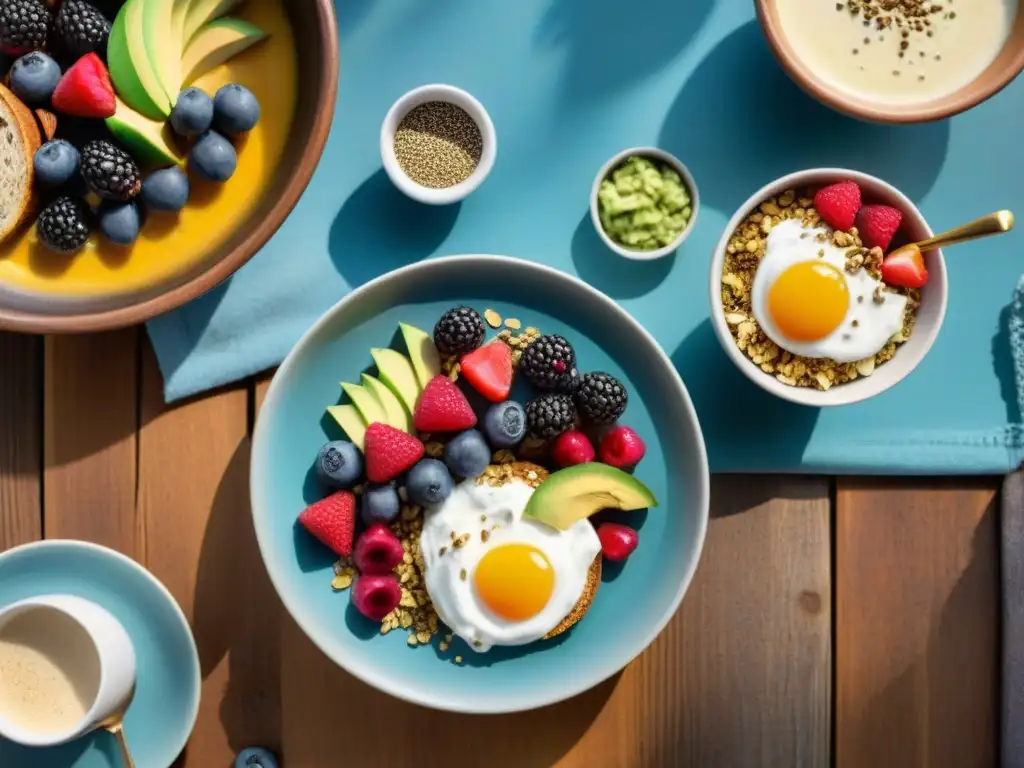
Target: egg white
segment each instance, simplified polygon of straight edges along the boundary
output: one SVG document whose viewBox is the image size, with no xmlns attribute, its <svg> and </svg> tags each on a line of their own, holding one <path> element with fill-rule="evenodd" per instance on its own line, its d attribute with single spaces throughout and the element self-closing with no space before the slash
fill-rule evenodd
<svg viewBox="0 0 1024 768">
<path fill-rule="evenodd" d="M 566 531 L 560 531 L 522 516 L 533 489 L 517 479 L 497 488 L 467 480 L 457 486 L 447 500 L 433 509 L 426 510 L 420 545 L 423 554 L 425 587 L 441 620 L 476 651 L 485 651 L 494 646 L 516 646 L 539 640 L 555 628 L 571 611 L 583 592 L 590 566 L 602 547 L 591 523 L 584 518 Z M 552 597 L 540 612 L 524 621 L 514 622 L 493 614 L 475 591 L 474 572 L 481 558 L 495 547 L 510 543 L 530 544 L 543 552 L 549 560 L 555 575 Z M 468 542 L 457 548 L 452 546 L 452 532 L 457 536 L 469 534 Z M 487 541 L 480 534 L 488 530 Z"/>
<path fill-rule="evenodd" d="M 890 338 L 902 329 L 907 297 L 886 291 L 884 303 L 874 303 L 873 298 L 876 288 L 884 284 L 862 268 L 853 275 L 845 271 L 846 251 L 835 246 L 829 240 L 820 243 L 816 236 L 827 231 L 821 228 L 804 228 L 799 220 L 786 220 L 776 225 L 768 235 L 765 254 L 758 266 L 751 290 L 752 313 L 761 328 L 771 341 L 790 353 L 810 358 L 828 358 L 838 362 L 854 362 L 874 355 L 883 348 Z M 816 341 L 802 342 L 789 339 L 779 329 L 768 310 L 768 294 L 776 279 L 790 266 L 803 261 L 825 262 L 836 268 L 845 279 L 850 299 L 848 310 L 840 325 L 829 335 Z M 813 302 L 815 297 L 809 296 L 807 302 Z"/>
</svg>

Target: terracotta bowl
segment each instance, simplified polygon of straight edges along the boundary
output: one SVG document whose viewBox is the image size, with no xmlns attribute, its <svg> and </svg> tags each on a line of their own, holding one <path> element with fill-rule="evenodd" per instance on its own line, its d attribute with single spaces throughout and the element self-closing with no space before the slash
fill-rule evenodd
<svg viewBox="0 0 1024 768">
<path fill-rule="evenodd" d="M 178 307 L 214 288 L 247 262 L 275 233 L 293 209 L 309 182 L 324 149 L 332 123 L 338 83 L 339 63 L 336 19 L 332 0 L 286 0 L 285 5 L 298 46 L 298 91 L 295 118 L 277 175 L 245 222 L 216 249 L 189 269 L 165 282 L 142 291 L 67 302 L 47 299 L 36 294 L 31 297 L 0 289 L 0 329 L 42 333 L 78 333 L 119 328 L 142 322 Z"/>
<path fill-rule="evenodd" d="M 941 98 L 904 106 L 877 103 L 839 91 L 816 75 L 799 58 L 783 33 L 778 13 L 777 0 L 755 0 L 757 15 L 770 46 L 783 67 L 796 83 L 811 96 L 838 111 L 859 119 L 875 122 L 895 124 L 929 122 L 950 117 L 973 107 L 994 95 L 1011 82 L 1024 68 L 1024 14 L 1018 13 L 1011 33 L 999 55 L 977 78 L 957 91 Z"/>
</svg>

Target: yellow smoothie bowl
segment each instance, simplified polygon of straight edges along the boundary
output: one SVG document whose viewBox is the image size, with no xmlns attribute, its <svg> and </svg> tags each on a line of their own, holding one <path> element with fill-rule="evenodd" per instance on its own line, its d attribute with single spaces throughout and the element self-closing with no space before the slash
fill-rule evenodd
<svg viewBox="0 0 1024 768">
<path fill-rule="evenodd" d="M 177 307 L 215 287 L 248 261 L 280 227 L 305 189 L 322 154 L 332 122 L 338 81 L 338 52 L 336 22 L 332 0 L 250 0 L 231 12 L 231 16 L 253 24 L 267 35 L 263 41 L 204 74 L 192 84 L 212 95 L 222 86 L 237 81 L 251 90 L 260 102 L 263 115 L 255 129 L 237 142 L 239 163 L 233 176 L 223 184 L 202 180 L 189 172 L 191 191 L 187 205 L 179 214 L 147 214 L 137 243 L 127 247 L 114 246 L 95 232 L 82 250 L 70 255 L 52 252 L 39 241 L 33 213 L 18 230 L 0 244 L 0 330 L 51 333 L 98 331 L 136 324 Z"/>
<path fill-rule="evenodd" d="M 952 92 L 932 98 L 904 103 L 877 100 L 841 89 L 820 75 L 800 54 L 786 35 L 779 8 L 780 0 L 755 0 L 757 16 L 770 47 L 786 72 L 807 93 L 831 108 L 855 118 L 873 122 L 897 124 L 918 123 L 941 120 L 967 110 L 990 98 L 1014 80 L 1024 68 L 1024 13 L 1017 12 L 1005 41 L 993 60 L 974 78 Z M 846 12 L 847 0 L 833 3 L 827 2 L 830 9 Z M 959 5 L 937 4 L 949 11 L 962 10 Z M 871 46 L 864 46 L 859 55 L 870 55 Z M 871 35 L 879 31 L 872 26 L 865 34 Z M 808 2 L 822 2 L 826 0 L 808 0 Z M 894 35 L 900 32 L 894 27 Z"/>
</svg>

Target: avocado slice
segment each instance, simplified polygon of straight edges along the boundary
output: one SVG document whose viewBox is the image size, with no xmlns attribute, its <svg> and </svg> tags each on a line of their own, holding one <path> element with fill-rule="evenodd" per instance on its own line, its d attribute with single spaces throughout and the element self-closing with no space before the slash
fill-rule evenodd
<svg viewBox="0 0 1024 768">
<path fill-rule="evenodd" d="M 187 9 L 184 14 L 181 39 L 183 49 L 187 47 L 199 30 L 208 23 L 228 13 L 240 5 L 243 0 L 189 0 Z"/>
<path fill-rule="evenodd" d="M 372 393 L 380 403 L 386 415 L 386 424 L 408 433 L 413 431 L 411 415 L 392 391 L 379 380 L 363 373 L 361 380 L 362 387 Z"/>
<path fill-rule="evenodd" d="M 367 424 L 353 405 L 335 405 L 327 408 L 328 412 L 343 429 L 353 444 L 357 446 L 360 451 L 364 450 L 365 435 Z"/>
<path fill-rule="evenodd" d="M 203 75 L 267 38 L 268 34 L 255 25 L 243 20 L 232 18 L 222 18 L 206 25 L 195 35 L 184 51 L 181 69 L 183 76 L 183 84 L 188 85 Z"/>
<path fill-rule="evenodd" d="M 181 28 L 175 26 L 174 16 L 177 0 L 143 0 L 143 26 L 145 46 L 154 75 L 162 88 L 172 109 L 176 103 L 181 89 L 182 77 L 182 66 L 181 55 L 183 44 L 181 40 Z"/>
<path fill-rule="evenodd" d="M 108 67 L 115 89 L 123 101 L 138 112 L 154 120 L 163 120 L 170 116 L 171 105 L 163 88 L 154 71 L 146 49 L 145 36 L 145 5 L 148 0 L 127 0 L 116 17 L 109 36 L 107 53 Z"/>
<path fill-rule="evenodd" d="M 576 523 L 603 509 L 634 510 L 657 506 L 658 502 L 650 490 L 640 481 L 630 474 L 607 464 L 592 462 L 555 471 L 532 493 L 523 514 L 558 530 L 567 530 Z"/>
<path fill-rule="evenodd" d="M 387 348 L 376 348 L 371 350 L 371 354 L 377 366 L 381 379 L 403 403 L 410 413 L 414 413 L 422 388 L 417 380 L 413 367 L 409 359 L 400 353 Z"/>
<path fill-rule="evenodd" d="M 175 145 L 171 128 L 168 122 L 153 120 L 134 110 L 117 98 L 116 113 L 106 120 L 106 125 L 111 132 L 131 153 L 135 158 L 145 165 L 163 167 L 183 163 L 183 157 Z"/>
<path fill-rule="evenodd" d="M 344 392 L 351 400 L 367 425 L 377 422 L 388 424 L 387 415 L 382 405 L 375 395 L 362 386 L 343 382 L 341 386 Z"/>
<path fill-rule="evenodd" d="M 399 326 L 409 353 L 409 357 L 415 372 L 421 390 L 426 387 L 427 383 L 441 372 L 441 362 L 439 354 L 430 335 L 415 327 L 401 322 Z"/>
</svg>

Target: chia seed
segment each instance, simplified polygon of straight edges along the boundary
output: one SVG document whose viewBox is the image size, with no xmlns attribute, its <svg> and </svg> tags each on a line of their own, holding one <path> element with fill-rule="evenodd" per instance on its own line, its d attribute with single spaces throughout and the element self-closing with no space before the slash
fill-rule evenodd
<svg viewBox="0 0 1024 768">
<path fill-rule="evenodd" d="M 404 173 L 420 185 L 431 188 L 445 188 L 457 185 L 470 177 L 481 159 L 483 143 L 479 126 L 465 110 L 448 102 L 435 101 L 423 104 L 411 110 L 400 122 L 394 138 L 394 148 L 397 160 Z"/>
</svg>

